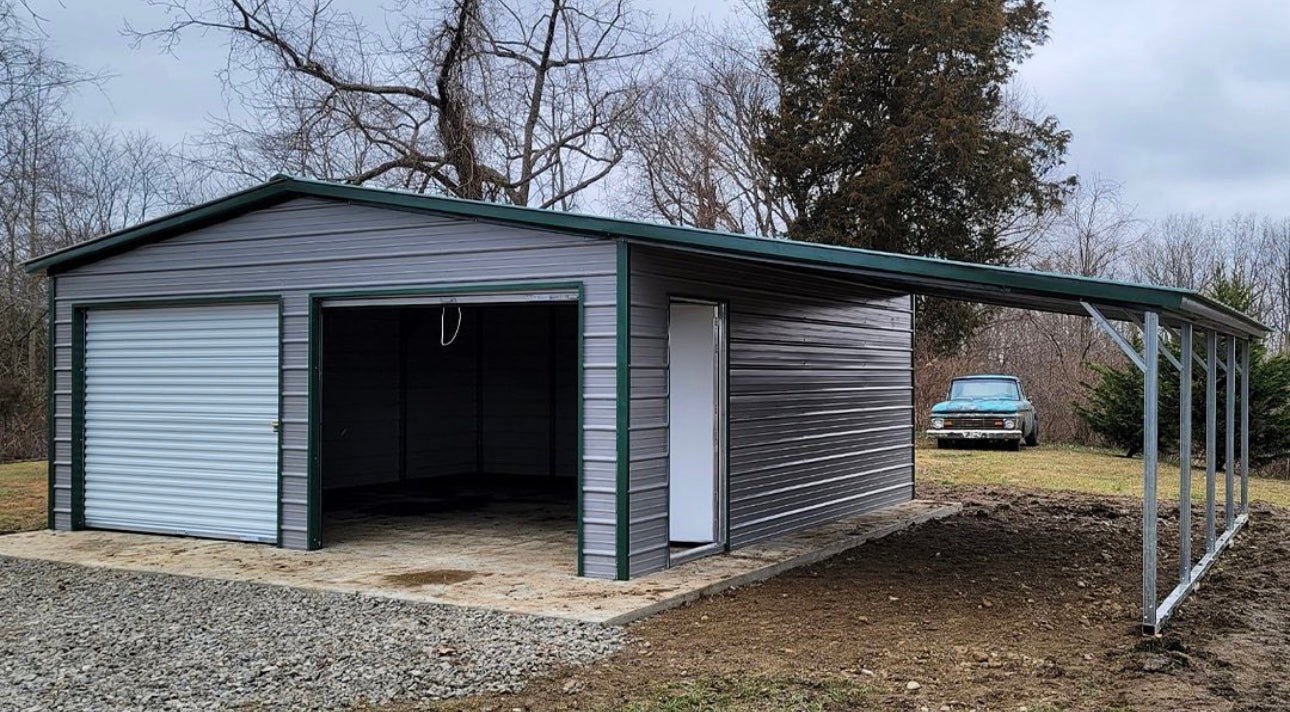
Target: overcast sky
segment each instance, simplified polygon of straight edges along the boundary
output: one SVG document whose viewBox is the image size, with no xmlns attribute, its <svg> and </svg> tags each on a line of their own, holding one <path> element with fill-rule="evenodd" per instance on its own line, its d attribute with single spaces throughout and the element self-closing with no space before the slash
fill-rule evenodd
<svg viewBox="0 0 1290 712">
<path fill-rule="evenodd" d="M 1243 211 L 1290 218 L 1290 41 L 1290 2 L 1279 0 L 1050 0 L 1052 39 L 1020 70 L 1020 82 L 1075 135 L 1068 159 L 1072 172 L 1118 181 L 1140 218 L 1153 219 L 1174 212 L 1198 212 L 1220 217 Z M 125 20 L 139 28 L 159 26 L 164 18 L 138 0 L 35 0 L 56 56 L 82 66 L 116 75 L 99 91 L 85 91 L 74 106 L 81 119 L 152 132 L 169 143 L 203 131 L 206 115 L 222 111 L 224 101 L 215 75 L 225 60 L 219 38 L 187 37 L 174 57 L 161 55 L 150 45 L 135 50 L 120 32 Z M 691 0 L 637 0 L 662 16 L 686 17 L 696 8 L 718 22 L 730 12 L 730 0 L 705 3 Z"/>
</svg>

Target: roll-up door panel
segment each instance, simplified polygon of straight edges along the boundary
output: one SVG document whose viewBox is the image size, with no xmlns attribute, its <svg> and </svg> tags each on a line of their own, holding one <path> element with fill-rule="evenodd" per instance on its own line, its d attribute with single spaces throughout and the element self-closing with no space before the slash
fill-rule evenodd
<svg viewBox="0 0 1290 712">
<path fill-rule="evenodd" d="M 85 329 L 85 522 L 88 527 L 259 541 L 277 541 L 278 437 L 272 424 L 279 418 L 279 321 L 277 304 L 232 305 L 88 310 Z"/>
</svg>

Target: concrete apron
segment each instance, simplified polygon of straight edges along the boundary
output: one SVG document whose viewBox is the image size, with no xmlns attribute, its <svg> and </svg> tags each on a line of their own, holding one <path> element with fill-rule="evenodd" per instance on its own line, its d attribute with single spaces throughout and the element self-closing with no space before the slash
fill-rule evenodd
<svg viewBox="0 0 1290 712">
<path fill-rule="evenodd" d="M 818 562 L 871 540 L 961 511 L 961 504 L 916 500 L 722 554 L 705 557 L 630 582 L 580 578 L 550 562 L 550 556 L 528 548 L 516 535 L 507 546 L 472 547 L 473 535 L 462 536 L 451 542 L 413 537 L 348 543 L 311 552 L 286 550 L 264 545 L 102 531 L 59 532 L 39 531 L 0 536 L 0 556 L 49 560 L 82 565 L 276 585 L 579 620 L 612 625 L 622 625 L 727 589 L 764 580 L 793 568 Z"/>
</svg>

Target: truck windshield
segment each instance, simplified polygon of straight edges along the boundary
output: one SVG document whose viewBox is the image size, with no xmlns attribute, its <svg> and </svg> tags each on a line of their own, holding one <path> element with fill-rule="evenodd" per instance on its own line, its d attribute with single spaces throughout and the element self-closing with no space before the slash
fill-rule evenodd
<svg viewBox="0 0 1290 712">
<path fill-rule="evenodd" d="M 1018 387 L 1015 381 L 1004 379 L 965 379 L 953 381 L 950 390 L 949 398 L 953 400 L 960 399 L 974 400 L 979 399 L 1000 399 L 1015 400 L 1019 399 Z"/>
</svg>

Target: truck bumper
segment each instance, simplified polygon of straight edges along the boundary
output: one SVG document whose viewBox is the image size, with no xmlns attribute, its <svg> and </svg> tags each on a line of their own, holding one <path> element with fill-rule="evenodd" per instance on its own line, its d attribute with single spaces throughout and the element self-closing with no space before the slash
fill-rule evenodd
<svg viewBox="0 0 1290 712">
<path fill-rule="evenodd" d="M 925 433 L 932 438 L 951 440 L 982 440 L 995 441 L 1018 440 L 1023 439 L 1023 432 L 1018 429 L 1005 430 L 1001 429 L 981 430 L 957 429 L 929 429 Z"/>
</svg>

